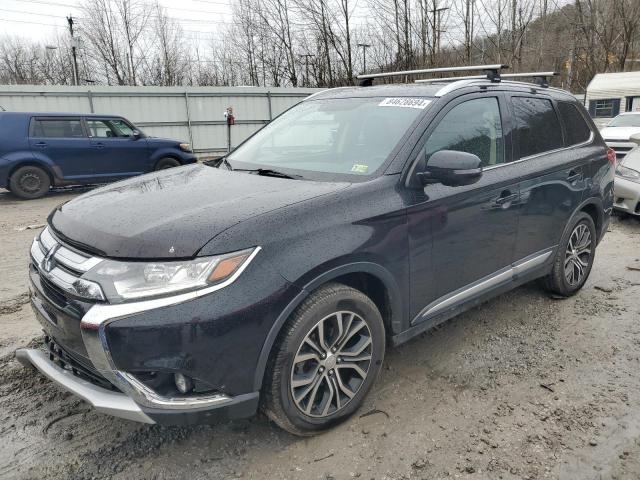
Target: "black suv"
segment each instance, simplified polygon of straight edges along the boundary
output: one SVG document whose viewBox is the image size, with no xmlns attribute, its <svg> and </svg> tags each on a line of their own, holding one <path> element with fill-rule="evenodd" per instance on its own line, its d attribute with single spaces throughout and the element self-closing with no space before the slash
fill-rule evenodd
<svg viewBox="0 0 640 480">
<path fill-rule="evenodd" d="M 153 173 L 94 190 L 56 208 L 48 218 L 48 227 L 32 242 L 30 272 L 33 308 L 45 331 L 45 349 L 19 349 L 16 356 L 107 414 L 149 423 L 188 424 L 252 415 L 260 408 L 283 429 L 306 436 L 347 419 L 361 405 L 381 369 L 386 343 L 397 345 L 467 309 L 536 278 L 556 295 L 571 296 L 585 284 L 611 214 L 615 156 L 607 147 L 582 106 L 566 91 L 495 78 L 342 88 L 319 92 L 292 108 L 243 143 L 218 165 L 190 165 Z"/>
</svg>

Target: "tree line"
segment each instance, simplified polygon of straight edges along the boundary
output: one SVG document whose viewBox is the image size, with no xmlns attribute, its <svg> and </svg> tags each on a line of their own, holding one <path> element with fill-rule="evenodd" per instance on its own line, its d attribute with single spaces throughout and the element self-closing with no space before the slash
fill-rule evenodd
<svg viewBox="0 0 640 480">
<path fill-rule="evenodd" d="M 62 32 L 45 42 L 36 42 L 17 36 L 0 36 L 0 84 L 73 84 L 71 48 L 76 46 L 78 77 L 80 84 L 135 85 L 229 85 L 330 87 L 354 84 L 354 76 L 366 69 L 371 72 L 431 67 L 499 63 L 510 64 L 512 71 L 555 70 L 561 74 L 553 83 L 576 92 L 582 91 L 596 73 L 640 69 L 640 0 L 234 0 L 231 7 L 231 21 L 212 24 L 210 31 L 196 38 L 193 31 L 186 30 L 178 17 L 172 17 L 162 5 L 144 0 L 84 0 L 80 5 L 73 38 Z"/>
</svg>

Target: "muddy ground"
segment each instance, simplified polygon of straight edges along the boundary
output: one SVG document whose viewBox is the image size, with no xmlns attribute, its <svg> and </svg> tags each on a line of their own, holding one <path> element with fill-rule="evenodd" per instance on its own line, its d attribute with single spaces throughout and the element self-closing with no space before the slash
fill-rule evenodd
<svg viewBox="0 0 640 480">
<path fill-rule="evenodd" d="M 535 479 L 639 479 L 640 471 L 640 271 L 627 268 L 640 268 L 640 220 L 616 217 L 599 249 L 592 275 L 582 292 L 568 300 L 554 300 L 534 285 L 524 286 L 465 314 L 399 348 L 389 350 L 381 378 L 362 410 L 348 423 L 315 438 L 300 439 L 283 432 L 262 417 L 210 426 L 175 428 L 142 425 L 97 414 L 82 401 L 59 390 L 39 374 L 21 367 L 14 359 L 13 349 L 37 340 L 40 331 L 27 303 L 26 268 L 29 244 L 53 207 L 78 193 L 57 193 L 40 200 L 21 202 L 0 191 L 0 478 L 216 479 L 221 478 L 292 479 L 438 479 L 442 478 Z"/>
</svg>

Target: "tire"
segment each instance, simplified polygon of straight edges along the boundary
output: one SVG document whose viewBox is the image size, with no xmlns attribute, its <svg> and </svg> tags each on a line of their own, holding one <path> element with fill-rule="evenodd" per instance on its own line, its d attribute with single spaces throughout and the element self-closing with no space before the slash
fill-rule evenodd
<svg viewBox="0 0 640 480">
<path fill-rule="evenodd" d="M 554 261 L 551 273 L 542 279 L 543 286 L 552 293 L 564 297 L 568 297 L 573 295 L 582 288 L 589 276 L 595 256 L 596 244 L 596 230 L 594 222 L 591 216 L 584 212 L 579 212 L 573 219 L 569 227 L 561 239 Z"/>
<path fill-rule="evenodd" d="M 362 292 L 342 284 L 333 283 L 322 287 L 307 298 L 296 310 L 283 328 L 275 344 L 268 363 L 263 388 L 262 409 L 270 419 L 282 428 L 295 435 L 310 436 L 336 425 L 351 416 L 360 406 L 373 385 L 380 371 L 385 352 L 385 332 L 382 318 L 375 304 Z M 319 340 L 320 332 L 324 333 L 324 343 Z M 340 318 L 343 328 L 339 328 Z"/>
<path fill-rule="evenodd" d="M 155 171 L 164 169 L 176 167 L 181 165 L 181 163 L 176 159 L 170 157 L 167 157 L 160 159 L 156 165 Z"/>
<path fill-rule="evenodd" d="M 18 197 L 24 199 L 34 199 L 44 196 L 49 190 L 51 184 L 51 180 L 47 172 L 41 168 L 36 166 L 27 165 L 19 168 L 11 175 L 9 182 L 9 190 Z"/>
</svg>

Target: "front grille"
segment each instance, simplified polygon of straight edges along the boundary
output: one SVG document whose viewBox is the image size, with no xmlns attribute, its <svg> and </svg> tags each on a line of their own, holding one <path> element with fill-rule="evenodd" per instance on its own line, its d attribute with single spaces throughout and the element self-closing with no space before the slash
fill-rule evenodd
<svg viewBox="0 0 640 480">
<path fill-rule="evenodd" d="M 104 301 L 105 299 L 99 285 L 83 278 L 83 274 L 102 262 L 102 258 L 93 256 L 62 243 L 46 228 L 34 241 L 31 248 L 32 265 L 36 270 L 42 281 L 44 292 L 56 305 L 62 308 L 68 301 L 69 296 L 82 299 L 83 301 L 94 302 Z M 93 286 L 93 295 L 88 295 L 87 285 Z"/>
<path fill-rule="evenodd" d="M 49 359 L 58 366 L 73 373 L 74 375 L 102 388 L 114 391 L 120 391 L 105 378 L 87 361 L 78 356 L 71 353 L 62 347 L 50 336 L 44 336 L 44 346 L 49 354 Z"/>
<path fill-rule="evenodd" d="M 43 276 L 40 276 L 40 283 L 42 287 L 43 292 L 48 299 L 55 305 L 59 308 L 64 309 L 67 305 L 68 300 L 64 292 L 58 287 Z"/>
</svg>

